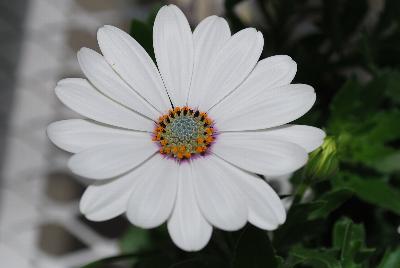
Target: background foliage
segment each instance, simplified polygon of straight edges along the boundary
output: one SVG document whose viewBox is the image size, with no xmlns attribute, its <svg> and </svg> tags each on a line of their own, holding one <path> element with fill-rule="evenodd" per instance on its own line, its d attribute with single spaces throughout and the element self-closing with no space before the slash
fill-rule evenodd
<svg viewBox="0 0 400 268">
<path fill-rule="evenodd" d="M 317 1 L 295 0 L 253 0 L 256 10 L 263 15 L 252 25 L 244 23 L 234 10 L 240 0 L 225 0 L 225 13 L 233 32 L 251 26 L 262 31 L 265 41 L 263 57 L 278 54 L 289 54 L 298 64 L 298 72 L 295 81 L 309 84 L 315 87 L 318 98 L 316 106 L 297 123 L 319 126 L 327 132 L 328 136 L 323 146 L 311 154 L 309 164 L 293 176 L 292 181 L 295 190 L 290 198 L 294 199 L 286 223 L 277 230 L 269 233 L 247 226 L 242 230 L 232 233 L 215 230 L 211 241 L 205 249 L 196 253 L 188 253 L 181 251 L 172 244 L 164 226 L 153 230 L 143 230 L 132 227 L 120 242 L 123 255 L 91 263 L 85 268 L 104 267 L 151 267 L 197 268 L 204 267 L 272 267 L 361 268 L 365 267 L 400 268 L 400 189 L 400 0 L 375 1 L 357 0 Z M 153 56 L 152 39 L 152 26 L 157 7 L 147 21 L 132 20 L 131 33 Z M 304 198 L 304 193 L 310 189 L 312 193 Z"/>
</svg>

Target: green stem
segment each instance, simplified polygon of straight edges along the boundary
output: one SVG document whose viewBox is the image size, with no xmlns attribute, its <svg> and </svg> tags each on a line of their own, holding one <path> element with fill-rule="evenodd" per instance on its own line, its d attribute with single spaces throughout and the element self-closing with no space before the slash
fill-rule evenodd
<svg viewBox="0 0 400 268">
<path fill-rule="evenodd" d="M 306 191 L 310 185 L 309 180 L 308 181 L 305 177 L 305 174 L 304 171 L 301 177 L 301 181 L 296 190 L 296 192 L 294 196 L 294 199 L 292 203 L 292 206 L 297 204 L 300 203 Z"/>
</svg>

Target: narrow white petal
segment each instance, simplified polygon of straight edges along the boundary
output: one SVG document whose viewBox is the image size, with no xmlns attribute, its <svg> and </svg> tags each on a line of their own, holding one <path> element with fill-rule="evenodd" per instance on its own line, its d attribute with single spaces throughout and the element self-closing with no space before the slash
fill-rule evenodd
<svg viewBox="0 0 400 268">
<path fill-rule="evenodd" d="M 123 213 L 126 212 L 129 198 L 135 184 L 138 179 L 135 170 L 121 177 L 108 181 L 102 181 L 89 186 L 84 193 L 80 201 L 80 210 L 89 220 L 96 221 L 103 221 L 111 219 L 118 216 Z"/>
<path fill-rule="evenodd" d="M 194 184 L 197 200 L 202 213 L 207 220 L 213 225 L 220 229 L 230 231 L 237 230 L 244 226 L 247 220 L 248 213 L 245 195 L 232 178 L 235 174 L 235 167 L 225 164 L 223 160 L 219 159 L 212 154 L 202 159 L 196 159 L 193 163 Z"/>
<path fill-rule="evenodd" d="M 185 16 L 179 8 L 174 5 L 168 5 L 161 8 L 156 16 L 153 29 L 153 45 L 158 67 L 169 94 L 174 105 L 179 106 L 185 105 L 189 90 L 193 67 L 193 39 L 191 30 L 188 22 Z"/>
<path fill-rule="evenodd" d="M 72 156 L 68 163 L 69 168 L 76 174 L 85 177 L 93 179 L 106 179 L 118 176 L 134 168 L 142 163 L 157 151 L 157 146 L 149 139 L 141 138 L 134 138 L 130 143 L 124 144 L 108 144 L 102 145 L 85 150 Z"/>
<path fill-rule="evenodd" d="M 122 106 L 103 95 L 84 79 L 76 78 L 69 78 L 59 81 L 55 90 L 57 96 L 67 107 L 86 117 L 102 123 L 129 129 L 145 131 L 152 131 L 154 126 L 154 122 Z"/>
<path fill-rule="evenodd" d="M 215 16 L 210 16 L 201 21 L 200 23 L 193 32 L 194 54 L 194 66 L 191 87 L 189 94 L 188 103 L 193 107 L 197 107 L 201 100 L 202 92 L 201 92 L 203 84 L 208 78 L 208 74 L 207 73 L 213 60 L 221 49 L 227 42 L 231 36 L 229 26 L 225 19 Z"/>
<path fill-rule="evenodd" d="M 256 137 L 261 136 L 265 139 L 270 137 L 274 139 L 278 139 L 283 141 L 287 141 L 298 145 L 305 149 L 307 152 L 311 152 L 320 146 L 321 146 L 326 135 L 324 131 L 318 128 L 310 126 L 304 125 L 294 125 L 288 124 L 283 126 L 252 132 L 253 131 L 243 132 L 247 135 L 253 135 Z"/>
<path fill-rule="evenodd" d="M 209 65 L 205 79 L 201 84 L 197 86 L 196 92 L 200 92 L 199 96 L 194 98 L 199 100 L 198 106 L 202 110 L 206 111 L 225 97 L 239 86 L 251 72 L 256 64 L 262 51 L 263 45 L 263 37 L 261 33 L 252 28 L 248 28 L 238 32 L 231 37 L 220 50 Z M 190 104 L 192 106 L 196 106 L 196 104 Z"/>
<path fill-rule="evenodd" d="M 191 163 L 184 163 L 179 166 L 178 188 L 177 197 L 173 212 L 168 222 L 168 230 L 172 239 L 177 246 L 186 251 L 197 251 L 203 248 L 207 244 L 211 237 L 212 231 L 212 227 L 205 219 L 201 213 L 196 200 L 194 189 L 191 166 Z"/>
<path fill-rule="evenodd" d="M 305 149 L 293 143 L 272 138 L 267 136 L 255 135 L 252 133 L 229 132 L 219 134 L 218 139 L 212 147 L 213 154 L 214 153 L 227 161 L 239 167 L 254 173 L 263 174 L 270 176 L 276 176 L 292 172 L 300 168 L 306 163 L 308 156 Z"/>
<path fill-rule="evenodd" d="M 244 82 L 230 95 L 225 99 L 212 108 L 210 112 L 216 116 L 217 118 L 238 105 L 240 105 L 242 101 L 252 97 L 260 95 L 263 92 L 273 88 L 290 84 L 296 74 L 297 68 L 296 64 L 289 56 L 281 55 L 275 55 L 277 56 L 272 56 L 259 61 L 254 69 Z"/>
<path fill-rule="evenodd" d="M 124 82 L 115 72 L 105 60 L 103 56 L 93 50 L 86 48 L 82 48 L 78 53 L 78 61 L 83 72 L 88 79 L 100 92 L 121 104 L 152 119 L 157 118 L 160 114 L 148 103 Z"/>
<path fill-rule="evenodd" d="M 140 181 L 135 186 L 129 200 L 127 215 L 129 220 L 135 225 L 144 228 L 153 228 L 159 226 L 169 218 L 173 208 L 177 190 L 178 178 L 178 165 L 174 160 L 164 158 L 159 154 L 156 155 L 138 168 L 140 169 L 138 176 L 140 177 Z"/>
<path fill-rule="evenodd" d="M 170 108 L 170 103 L 157 68 L 151 58 L 140 44 L 128 34 L 121 30 L 115 27 L 107 25 L 99 29 L 97 36 L 99 45 L 105 59 L 110 65 L 121 77 L 125 81 L 141 96 L 162 113 Z"/>
<path fill-rule="evenodd" d="M 241 170 L 237 170 L 240 176 L 235 177 L 240 187 L 247 197 L 247 201 L 249 212 L 248 219 L 250 223 L 262 229 L 269 230 L 273 230 L 275 229 L 286 220 L 286 211 L 279 197 L 271 187 L 264 181 L 254 175 L 245 172 Z"/>
<path fill-rule="evenodd" d="M 257 86 L 246 88 L 248 94 L 237 97 L 227 98 L 219 105 L 209 113 L 217 125 L 220 131 L 228 131 L 255 130 L 269 128 L 279 126 L 290 122 L 304 115 L 312 106 L 316 99 L 314 89 L 310 86 L 302 84 L 291 84 L 275 88 L 266 89 L 261 86 Z"/>
<path fill-rule="evenodd" d="M 66 151 L 73 153 L 77 153 L 87 149 L 101 145 L 113 143 L 129 143 L 135 139 L 151 139 L 150 134 L 146 132 L 139 132 L 115 128 L 101 125 L 87 120 L 77 119 L 71 119 L 69 120 L 63 120 L 50 124 L 47 129 L 47 133 L 50 140 L 57 146 Z"/>
</svg>

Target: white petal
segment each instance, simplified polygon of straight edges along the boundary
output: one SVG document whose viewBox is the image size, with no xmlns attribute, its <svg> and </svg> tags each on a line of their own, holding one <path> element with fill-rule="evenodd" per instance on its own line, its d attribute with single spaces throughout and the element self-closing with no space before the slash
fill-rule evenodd
<svg viewBox="0 0 400 268">
<path fill-rule="evenodd" d="M 115 27 L 107 25 L 99 29 L 97 36 L 99 45 L 105 59 L 111 66 L 138 94 L 144 98 L 160 112 L 164 112 L 171 107 L 168 97 L 157 69 L 153 61 L 141 45 L 128 34 L 121 30 Z"/>
<path fill-rule="evenodd" d="M 282 125 L 297 119 L 306 113 L 312 106 L 316 100 L 316 96 L 313 88 L 307 85 L 301 84 L 292 84 L 270 89 L 266 89 L 261 86 L 251 87 L 244 89 L 249 93 L 245 96 L 234 97 L 225 99 L 223 104 L 218 105 L 215 110 L 211 110 L 209 113 L 214 120 L 220 131 L 229 131 L 252 130 L 262 129 L 274 127 Z"/>
<path fill-rule="evenodd" d="M 293 80 L 297 70 L 297 65 L 289 56 L 281 55 L 275 55 L 259 61 L 254 69 L 248 77 L 234 92 L 225 99 L 211 109 L 210 113 L 217 115 L 222 115 L 243 101 L 253 96 L 257 96 L 271 88 L 287 85 Z"/>
<path fill-rule="evenodd" d="M 196 92 L 200 92 L 199 96 L 193 99 L 198 100 L 198 105 L 200 109 L 206 111 L 225 97 L 244 81 L 256 64 L 262 51 L 263 45 L 263 37 L 261 33 L 252 28 L 248 28 L 238 32 L 231 37 L 221 49 L 209 65 L 205 79 L 201 85 L 197 86 Z M 190 103 L 191 106 L 196 106 L 196 102 L 195 104 Z"/>
<path fill-rule="evenodd" d="M 69 167 L 75 174 L 92 179 L 105 179 L 114 177 L 122 174 L 134 168 L 142 163 L 157 151 L 157 146 L 151 141 L 150 137 L 146 138 L 134 138 L 130 143 L 124 144 L 109 144 L 101 145 L 96 147 L 90 148 L 72 156 L 68 163 Z"/>
<path fill-rule="evenodd" d="M 257 135 L 252 135 L 255 133 L 249 133 L 231 132 L 229 133 L 222 133 L 217 137 L 217 141 L 213 144 L 212 151 L 217 155 L 229 162 L 239 167 L 254 173 L 263 174 L 270 176 L 276 176 L 286 174 L 296 170 L 301 167 L 306 163 L 308 156 L 305 150 L 301 147 L 293 143 L 272 138 L 272 137 Z"/>
<path fill-rule="evenodd" d="M 152 119 L 157 118 L 160 114 L 148 103 L 124 82 L 114 71 L 101 55 L 93 50 L 86 48 L 82 48 L 78 53 L 78 60 L 81 68 L 85 75 L 89 80 L 99 91 L 119 103 L 127 107 Z"/>
<path fill-rule="evenodd" d="M 177 191 L 178 177 L 178 164 L 173 160 L 163 158 L 160 154 L 156 154 L 154 157 L 138 168 L 142 170 L 140 175 L 140 181 L 136 184 L 129 201 L 127 213 L 128 219 L 135 225 L 144 228 L 153 228 L 159 226 L 168 219 L 172 211 Z"/>
<path fill-rule="evenodd" d="M 193 107 L 197 107 L 201 100 L 202 92 L 201 92 L 203 84 L 208 78 L 207 72 L 211 66 L 213 60 L 221 49 L 227 42 L 231 36 L 229 26 L 225 19 L 215 16 L 210 16 L 201 21 L 200 23 L 193 32 L 194 54 L 194 66 L 192 79 L 188 102 Z"/>
<path fill-rule="evenodd" d="M 321 146 L 326 135 L 324 131 L 318 128 L 310 126 L 302 125 L 293 125 L 289 124 L 282 126 L 268 129 L 260 131 L 252 132 L 246 132 L 247 135 L 263 136 L 290 142 L 294 143 L 302 147 L 308 152 L 310 152 Z"/>
<path fill-rule="evenodd" d="M 201 213 L 196 200 L 194 189 L 191 166 L 191 163 L 184 163 L 179 166 L 179 177 L 177 197 L 173 212 L 168 222 L 168 230 L 172 239 L 177 246 L 186 251 L 197 251 L 203 248 L 207 244 L 211 237 L 212 231 L 212 227 L 205 219 Z"/>
<path fill-rule="evenodd" d="M 99 92 L 84 79 L 74 78 L 69 78 L 59 81 L 55 90 L 57 96 L 66 106 L 84 116 L 99 122 L 124 128 L 145 131 L 152 131 L 154 126 L 154 122 L 126 108 L 106 97 Z"/>
<path fill-rule="evenodd" d="M 80 201 L 80 210 L 89 220 L 96 221 L 103 221 L 111 219 L 125 212 L 126 212 L 129 198 L 135 184 L 138 179 L 135 170 L 121 177 L 108 181 L 102 181 L 88 187 L 84 193 Z"/>
<path fill-rule="evenodd" d="M 189 90 L 193 67 L 193 42 L 192 33 L 188 22 L 185 16 L 179 8 L 174 5 L 168 5 L 161 8 L 156 16 L 153 29 L 153 45 L 158 67 L 173 104 L 177 106 L 182 106 L 186 104 L 187 97 Z"/>
<path fill-rule="evenodd" d="M 279 197 L 267 183 L 254 175 L 245 172 L 239 169 L 237 173 L 243 173 L 239 176 L 235 177 L 239 186 L 246 195 L 249 212 L 248 219 L 250 223 L 262 229 L 269 230 L 273 230 L 275 229 L 286 220 L 286 211 Z"/>
<path fill-rule="evenodd" d="M 77 119 L 72 119 L 68 120 L 64 120 L 52 123 L 48 126 L 47 131 L 50 140 L 57 146 L 66 151 L 73 153 L 77 153 L 87 149 L 101 145 L 113 143 L 129 143 L 135 139 L 151 139 L 150 134 L 146 132 L 138 132 L 105 126 L 87 120 Z"/>
<path fill-rule="evenodd" d="M 192 162 L 193 166 L 194 182 L 196 195 L 200 209 L 205 218 L 213 225 L 220 229 L 230 231 L 237 230 L 244 226 L 247 220 L 248 212 L 245 197 L 241 190 L 236 184 L 232 176 L 235 176 L 235 170 L 236 168 L 219 159 L 213 155 L 209 155 L 201 159 L 197 159 Z"/>
</svg>

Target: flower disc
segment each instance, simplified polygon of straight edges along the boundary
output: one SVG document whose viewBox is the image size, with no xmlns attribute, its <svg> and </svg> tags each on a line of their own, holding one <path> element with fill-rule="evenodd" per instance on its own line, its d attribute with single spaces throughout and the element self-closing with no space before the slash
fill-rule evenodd
<svg viewBox="0 0 400 268">
<path fill-rule="evenodd" d="M 160 153 L 170 156 L 176 159 L 188 159 L 197 154 L 204 154 L 208 149 L 214 140 L 214 134 L 213 121 L 208 117 L 206 113 L 186 107 L 175 107 L 166 114 L 160 117 L 154 132 L 153 140 L 159 143 L 160 147 Z"/>
</svg>

